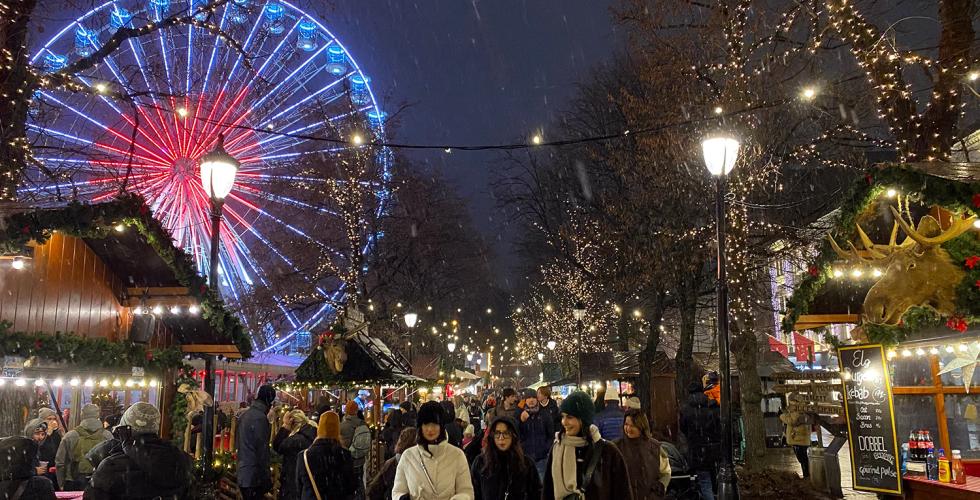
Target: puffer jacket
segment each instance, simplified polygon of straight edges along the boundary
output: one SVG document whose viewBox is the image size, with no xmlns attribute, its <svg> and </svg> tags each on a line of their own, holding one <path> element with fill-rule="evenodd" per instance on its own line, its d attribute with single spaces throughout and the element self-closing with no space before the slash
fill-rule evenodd
<svg viewBox="0 0 980 500">
<path fill-rule="evenodd" d="M 10 498 L 17 492 L 19 488 L 24 487 L 19 500 L 55 500 L 56 496 L 51 481 L 44 477 L 36 476 L 34 469 L 37 458 L 38 446 L 32 439 L 20 436 L 4 438 L 0 443 L 0 498 Z"/>
<path fill-rule="evenodd" d="M 193 466 L 190 456 L 155 434 L 140 434 L 131 442 L 123 443 L 121 452 L 116 453 L 101 461 L 83 495 L 85 500 L 124 500 L 185 498 L 193 479 Z"/>
<path fill-rule="evenodd" d="M 625 413 L 620 407 L 618 402 L 611 401 L 607 401 L 605 407 L 595 417 L 595 424 L 599 429 L 602 438 L 610 441 L 614 441 L 623 437 L 623 428 Z"/>
<path fill-rule="evenodd" d="M 443 439 L 439 444 L 428 444 L 428 451 L 419 445 L 408 448 L 403 453 L 397 466 L 392 498 L 399 499 L 404 495 L 408 495 L 414 500 L 472 500 L 475 495 L 466 458 L 462 450 Z"/>
</svg>

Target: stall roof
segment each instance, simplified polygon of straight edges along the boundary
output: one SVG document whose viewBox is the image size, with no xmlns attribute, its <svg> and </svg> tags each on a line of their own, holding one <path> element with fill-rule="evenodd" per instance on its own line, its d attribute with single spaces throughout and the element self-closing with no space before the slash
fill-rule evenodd
<svg viewBox="0 0 980 500">
<path fill-rule="evenodd" d="M 314 349 L 307 358 L 296 370 L 296 381 L 329 384 L 358 384 L 370 382 L 383 383 L 407 383 L 426 382 L 423 378 L 412 375 L 410 366 L 402 356 L 391 351 L 383 341 L 362 332 L 358 332 L 344 339 L 347 358 L 340 372 L 336 373 L 329 369 L 322 350 Z"/>
<path fill-rule="evenodd" d="M 128 194 L 109 202 L 97 204 L 72 203 L 62 206 L 24 209 L 4 214 L 4 228 L 0 233 L 0 252 L 7 254 L 20 254 L 31 242 L 44 243 L 55 230 L 82 239 L 103 261 L 126 286 L 125 306 L 138 305 L 140 300 L 152 297 L 155 303 L 185 306 L 195 304 L 203 308 L 200 316 L 163 316 L 163 321 L 177 336 L 185 352 L 219 354 L 231 358 L 251 357 L 251 342 L 238 319 L 226 309 L 218 294 L 208 287 L 204 278 L 199 275 L 191 258 L 181 249 L 174 245 L 171 235 L 153 215 L 141 196 Z M 115 229 L 120 223 L 128 229 L 119 232 Z"/>
</svg>

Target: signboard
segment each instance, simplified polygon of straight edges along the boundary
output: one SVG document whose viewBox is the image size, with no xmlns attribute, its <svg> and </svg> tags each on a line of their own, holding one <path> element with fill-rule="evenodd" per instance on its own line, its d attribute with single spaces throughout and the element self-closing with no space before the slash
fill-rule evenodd
<svg viewBox="0 0 980 500">
<path fill-rule="evenodd" d="M 847 420 L 853 481 L 853 489 L 883 493 L 901 494 L 902 482 L 900 471 L 900 458 L 895 428 L 893 404 L 889 377 L 883 348 L 879 343 L 838 348 L 844 392 L 844 404 Z"/>
</svg>

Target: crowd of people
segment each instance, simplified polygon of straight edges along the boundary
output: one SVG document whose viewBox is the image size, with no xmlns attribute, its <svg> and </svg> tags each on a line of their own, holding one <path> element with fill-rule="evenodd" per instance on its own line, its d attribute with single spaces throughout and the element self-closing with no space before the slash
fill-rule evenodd
<svg viewBox="0 0 980 500">
<path fill-rule="evenodd" d="M 612 388 L 596 400 L 584 392 L 573 392 L 558 402 L 547 387 L 524 393 L 509 387 L 495 393 L 461 396 L 416 405 L 408 401 L 392 406 L 375 434 L 364 417 L 373 403 L 363 393 L 335 409 L 328 401 L 321 402 L 310 414 L 295 408 L 276 418 L 276 390 L 268 385 L 260 387 L 254 400 L 237 414 L 236 455 L 237 484 L 243 500 L 261 499 L 275 489 L 272 464 L 275 453 L 280 457 L 278 499 L 412 500 L 416 499 L 475 500 L 563 500 L 571 498 L 641 500 L 665 498 L 673 473 L 681 469 L 696 478 L 694 498 L 712 499 L 720 439 L 718 404 L 712 393 L 718 379 L 708 378 L 691 386 L 688 401 L 681 412 L 680 428 L 686 437 L 686 456 L 652 428 L 636 397 L 622 397 Z M 84 499 L 186 498 L 190 492 L 194 468 L 189 454 L 159 436 L 160 412 L 152 405 L 140 402 L 133 405 L 120 416 L 100 418 L 98 405 L 83 406 L 79 423 L 67 433 L 57 413 L 44 407 L 26 426 L 24 435 L 0 439 L 0 498 L 26 500 L 55 498 L 55 490 L 84 491 Z M 375 442 L 385 455 L 381 469 L 373 474 L 366 465 Z"/>
</svg>

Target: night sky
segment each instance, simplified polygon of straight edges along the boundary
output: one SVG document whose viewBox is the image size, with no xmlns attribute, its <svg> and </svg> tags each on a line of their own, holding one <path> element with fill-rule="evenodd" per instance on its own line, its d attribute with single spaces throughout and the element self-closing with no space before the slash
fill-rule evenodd
<svg viewBox="0 0 980 500">
<path fill-rule="evenodd" d="M 297 0 L 296 5 L 313 13 L 343 42 L 372 81 L 373 90 L 390 116 L 408 106 L 392 120 L 396 127 L 389 139 L 403 143 L 497 144 L 526 141 L 535 131 L 542 130 L 549 139 L 547 127 L 591 69 L 607 61 L 623 44 L 623 29 L 615 24 L 610 8 L 616 0 L 382 0 L 348 1 Z M 399 152 L 400 157 L 434 164 L 446 174 L 469 204 L 473 220 L 491 246 L 496 257 L 492 263 L 498 275 L 513 277 L 516 265 L 511 246 L 515 233 L 501 228 L 503 222 L 490 191 L 492 173 L 501 155 L 497 152 L 455 152 L 448 155 L 438 150 L 429 152 Z M 50 0 L 52 8 L 39 11 L 33 20 L 38 31 L 34 43 L 44 40 L 83 12 L 103 2 L 96 0 Z"/>
<path fill-rule="evenodd" d="M 590 69 L 606 61 L 622 46 L 624 30 L 615 23 L 609 9 L 615 0 L 488 0 L 376 0 L 363 2 L 342 2 L 329 9 L 319 9 L 327 26 L 342 40 L 373 80 L 373 87 L 392 114 L 403 103 L 412 105 L 397 117 L 398 126 L 393 139 L 407 143 L 493 144 L 524 141 L 536 130 L 546 128 Z M 501 230 L 501 220 L 488 186 L 500 153 L 439 152 L 402 152 L 411 159 L 435 162 L 458 187 L 462 196 L 469 200 L 473 219 L 495 250 L 497 270 L 511 277 L 515 261 L 510 244 L 513 234 Z"/>
</svg>

